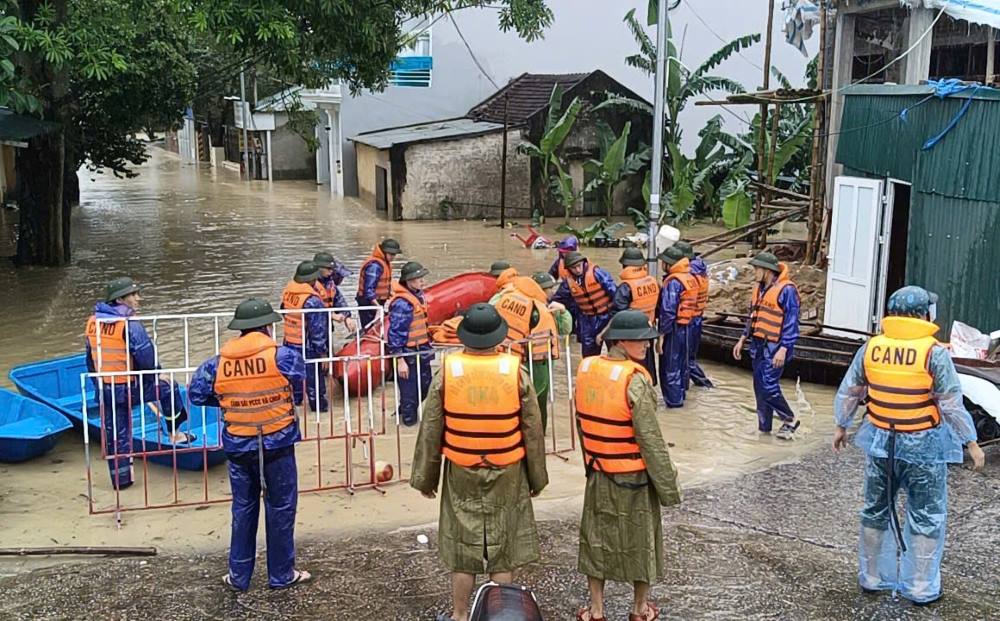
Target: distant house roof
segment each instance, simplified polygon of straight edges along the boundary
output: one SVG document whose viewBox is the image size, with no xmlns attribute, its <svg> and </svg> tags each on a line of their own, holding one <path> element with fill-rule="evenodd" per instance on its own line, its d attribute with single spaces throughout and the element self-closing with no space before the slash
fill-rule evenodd
<svg viewBox="0 0 1000 621">
<path fill-rule="evenodd" d="M 395 145 L 425 142 L 431 141 L 472 137 L 502 130 L 503 124 L 487 122 L 478 122 L 468 117 L 444 120 L 396 127 L 361 133 L 350 139 L 355 142 L 371 146 L 378 149 L 387 149 Z"/>
<path fill-rule="evenodd" d="M 39 135 L 53 131 L 59 128 L 59 123 L 41 120 L 34 117 L 15 113 L 8 108 L 0 108 L 0 142 L 22 146 L 30 139 Z"/>
<path fill-rule="evenodd" d="M 505 86 L 489 97 L 469 110 L 467 117 L 503 124 L 505 103 L 506 98 L 508 124 L 519 125 L 524 123 L 535 114 L 547 107 L 553 88 L 558 84 L 566 92 L 593 74 L 591 73 L 548 74 L 536 74 L 524 73 L 512 80 Z"/>
</svg>

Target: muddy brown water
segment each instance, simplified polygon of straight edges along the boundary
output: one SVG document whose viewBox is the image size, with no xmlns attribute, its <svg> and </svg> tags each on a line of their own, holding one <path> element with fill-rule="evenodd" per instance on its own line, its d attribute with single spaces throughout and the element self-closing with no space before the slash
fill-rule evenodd
<svg viewBox="0 0 1000 621">
<path fill-rule="evenodd" d="M 65 268 L 13 268 L 8 262 L 0 266 L 0 289 L 6 296 L 5 312 L 0 315 L 0 383 L 11 389 L 6 373 L 15 365 L 81 351 L 83 325 L 107 280 L 126 273 L 145 285 L 142 314 L 227 312 L 248 296 L 264 296 L 275 302 L 297 263 L 322 250 L 331 251 L 355 273 L 373 245 L 384 236 L 397 237 L 407 258 L 421 261 L 431 272 L 431 280 L 485 267 L 502 257 L 523 271 L 547 270 L 555 251 L 525 249 L 505 230 L 477 221 L 387 223 L 355 199 L 330 199 L 325 189 L 308 182 L 244 183 L 233 172 L 183 165 L 175 156 L 153 148 L 152 157 L 132 180 L 81 172 L 82 203 L 73 216 L 74 262 Z M 53 452 L 29 463 L 0 465 L 0 516 L 6 546 L 72 545 L 152 545 L 169 552 L 212 550 L 227 546 L 229 513 L 227 504 L 125 513 L 120 528 L 112 515 L 88 515 L 86 469 L 81 434 L 66 432 Z M 730 366 L 703 364 L 719 387 L 710 391 L 692 388 L 686 408 L 661 412 L 663 430 L 685 487 L 694 487 L 795 460 L 825 444 L 832 429 L 831 388 L 785 381 L 786 394 L 804 421 L 796 440 L 788 444 L 757 433 L 750 374 Z M 362 530 L 431 529 L 438 507 L 404 485 L 394 485 L 386 493 L 329 491 L 301 496 L 297 529 L 303 537 L 345 536 Z M 570 452 L 567 460 L 549 457 L 551 486 L 536 503 L 540 518 L 572 518 L 579 510 L 584 478 L 579 454 Z M 346 468 L 343 444 L 330 443 L 320 450 L 307 441 L 299 447 L 300 487 L 343 480 Z M 121 502 L 129 506 L 173 501 L 173 479 L 169 469 L 151 464 Z M 225 498 L 227 483 L 224 465 L 203 474 L 183 472 L 178 477 L 178 499 L 196 501 L 208 486 L 211 498 Z M 390 419 L 387 435 L 376 440 L 378 458 L 400 462 L 407 473 L 415 431 L 401 430 L 398 442 Z M 560 449 L 568 446 L 569 410 L 564 365 L 556 365 L 555 422 Z M 191 366 L 211 353 L 213 336 L 207 324 L 194 331 Z M 103 462 L 94 464 L 95 507 L 113 504 Z M 181 366 L 178 329 L 164 328 L 164 357 Z M 617 249 L 588 249 L 588 256 L 617 275 Z M 364 447 L 356 444 L 351 452 L 357 476 L 367 476 Z M 0 573 L 15 573 L 38 565 L 21 559 L 0 564 Z M 342 288 L 352 304 L 357 278 L 352 275 Z M 552 221 L 542 231 L 550 238 L 560 238 Z M 335 393 L 332 406 L 339 425 L 341 401 Z M 376 398 L 374 416 L 380 424 L 382 403 Z M 3 212 L 0 221 L 8 226 L 14 212 Z M 385 404 L 392 410 L 391 386 Z M 0 243 L 9 242 L 9 228 Z"/>
</svg>

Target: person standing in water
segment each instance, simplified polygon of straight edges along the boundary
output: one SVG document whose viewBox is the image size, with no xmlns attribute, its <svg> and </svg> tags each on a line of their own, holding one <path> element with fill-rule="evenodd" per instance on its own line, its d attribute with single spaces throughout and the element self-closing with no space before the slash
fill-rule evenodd
<svg viewBox="0 0 1000 621">
<path fill-rule="evenodd" d="M 707 266 L 702 258 L 694 252 L 693 245 L 683 240 L 673 244 L 689 259 L 690 273 L 698 284 L 698 290 L 696 312 L 689 325 L 688 332 L 688 347 L 689 377 L 691 382 L 700 387 L 711 388 L 715 386 L 707 376 L 697 360 L 700 345 L 704 315 L 709 301 L 710 285 Z"/>
<path fill-rule="evenodd" d="M 401 251 L 399 243 L 394 239 L 386 238 L 374 247 L 370 256 L 361 266 L 356 297 L 357 305 L 362 307 L 380 306 L 384 305 L 391 295 L 392 279 L 392 261 Z M 377 317 L 377 310 L 358 310 L 362 330 L 367 329 L 368 325 Z"/>
<path fill-rule="evenodd" d="M 430 363 L 434 356 L 429 334 L 428 313 L 423 291 L 428 271 L 419 262 L 409 261 L 402 267 L 399 281 L 392 284 L 392 296 L 387 304 L 389 319 L 387 346 L 389 354 L 397 356 L 394 361 L 397 376 L 396 381 L 399 391 L 398 421 L 405 426 L 417 425 L 419 405 L 427 395 L 432 376 Z"/>
<path fill-rule="evenodd" d="M 627 310 L 637 310 L 646 315 L 651 324 L 655 326 L 657 306 L 660 292 L 660 286 L 655 277 L 649 274 L 645 257 L 639 248 L 626 248 L 619 259 L 622 269 L 620 274 L 621 282 L 618 286 L 612 302 L 612 315 Z M 644 366 L 653 379 L 654 386 L 657 382 L 655 356 L 655 348 L 651 347 L 647 349 L 647 356 Z"/>
</svg>

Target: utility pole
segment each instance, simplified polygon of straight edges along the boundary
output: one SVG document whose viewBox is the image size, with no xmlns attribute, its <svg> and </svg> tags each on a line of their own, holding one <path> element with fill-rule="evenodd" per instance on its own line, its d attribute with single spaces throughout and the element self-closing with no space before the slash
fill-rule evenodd
<svg viewBox="0 0 1000 621">
<path fill-rule="evenodd" d="M 505 228 L 506 220 L 505 221 L 506 212 L 506 185 L 507 167 L 508 145 L 508 115 L 509 93 L 505 93 L 504 98 L 504 114 L 502 144 L 501 173 L 500 202 L 500 224 L 501 228 Z"/>
<path fill-rule="evenodd" d="M 245 81 L 245 71 L 241 67 L 240 77 L 241 101 L 241 123 L 243 132 L 243 145 L 244 169 L 248 183 L 252 178 L 250 172 L 251 170 L 249 152 L 249 144 L 247 127 L 248 121 Z"/>
<path fill-rule="evenodd" d="M 647 250 L 650 274 L 657 276 L 657 261 L 656 236 L 659 228 L 661 181 L 662 175 L 664 116 L 664 88 L 669 72 L 669 65 L 665 62 L 667 50 L 668 0 L 658 1 L 656 57 L 654 93 L 653 144 Z"/>
<path fill-rule="evenodd" d="M 771 179 L 767 176 L 768 172 L 766 154 L 768 150 L 766 136 L 767 132 L 768 106 L 765 100 L 760 106 L 760 120 L 758 129 L 757 152 L 758 150 L 757 163 L 758 184 L 771 183 Z M 775 0 L 769 0 L 765 44 L 762 91 L 769 91 Z M 765 200 L 771 196 L 758 185 L 755 201 L 754 220 L 758 221 L 765 218 L 764 211 Z M 766 230 L 755 234 L 753 240 L 753 247 L 757 248 L 766 242 Z M 775 149 L 776 145 L 771 143 L 770 148 Z"/>
</svg>

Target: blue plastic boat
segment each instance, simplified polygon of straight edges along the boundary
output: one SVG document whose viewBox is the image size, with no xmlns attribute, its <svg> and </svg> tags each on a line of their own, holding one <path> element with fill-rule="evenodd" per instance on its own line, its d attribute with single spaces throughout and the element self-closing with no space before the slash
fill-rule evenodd
<svg viewBox="0 0 1000 621">
<path fill-rule="evenodd" d="M 201 470 L 206 463 L 210 466 L 226 461 L 219 440 L 220 409 L 196 406 L 189 409 L 189 423 L 183 430 L 195 435 L 193 443 L 171 443 L 152 407 L 148 404 L 134 407 L 132 413 L 133 451 L 168 451 L 148 458 L 150 462 L 171 467 L 176 459 L 177 467 L 184 470 Z M 54 409 L 68 418 L 78 430 L 83 427 L 80 375 L 87 373 L 85 353 L 65 357 L 25 364 L 12 369 L 8 376 L 22 394 Z M 92 447 L 100 454 L 101 443 L 100 408 L 92 381 L 85 384 L 87 399 L 87 420 Z"/>
<path fill-rule="evenodd" d="M 43 404 L 4 389 L 0 389 L 0 462 L 12 463 L 25 461 L 44 454 L 53 448 L 60 433 L 72 427 L 72 423 L 57 411 Z"/>
</svg>

